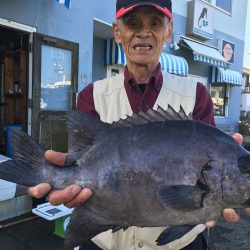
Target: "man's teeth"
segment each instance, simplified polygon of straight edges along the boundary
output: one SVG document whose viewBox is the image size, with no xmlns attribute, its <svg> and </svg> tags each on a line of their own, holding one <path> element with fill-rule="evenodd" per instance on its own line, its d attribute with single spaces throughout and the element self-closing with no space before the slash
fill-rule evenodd
<svg viewBox="0 0 250 250">
<path fill-rule="evenodd" d="M 150 50 L 151 48 L 151 46 L 135 46 L 135 50 L 139 51 L 140 50 L 145 50 L 143 51 L 147 50 Z"/>
</svg>

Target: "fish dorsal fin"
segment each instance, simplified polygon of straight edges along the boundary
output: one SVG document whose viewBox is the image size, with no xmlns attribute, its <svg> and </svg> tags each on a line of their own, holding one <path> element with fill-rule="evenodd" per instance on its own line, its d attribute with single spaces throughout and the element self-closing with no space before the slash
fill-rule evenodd
<svg viewBox="0 0 250 250">
<path fill-rule="evenodd" d="M 93 144 L 97 135 L 101 135 L 103 132 L 114 128 L 134 126 L 135 125 L 144 124 L 161 121 L 172 120 L 192 120 L 191 114 L 187 115 L 182 107 L 180 105 L 180 109 L 177 113 L 169 104 L 167 111 L 158 106 L 157 110 L 150 109 L 146 112 L 141 111 L 118 121 L 111 124 L 102 122 L 98 117 L 85 113 L 74 111 L 68 112 L 67 117 L 67 123 L 68 133 L 69 137 L 68 142 L 69 153 L 74 152 L 81 152 L 81 154 L 89 150 L 89 149 Z M 104 134 L 108 133 L 103 133 Z"/>
<path fill-rule="evenodd" d="M 150 123 L 159 121 L 174 120 L 193 120 L 191 113 L 188 116 L 185 112 L 182 106 L 180 106 L 180 109 L 177 113 L 169 104 L 167 110 L 162 109 L 159 105 L 157 109 L 158 110 L 151 109 L 151 108 L 146 112 L 141 111 L 138 113 L 133 113 L 133 115 L 132 116 L 128 116 L 124 119 L 120 119 L 120 120 L 112 124 L 116 127 L 123 127 L 136 125 Z"/>
<path fill-rule="evenodd" d="M 101 131 L 108 130 L 106 129 L 112 128 L 112 125 L 103 122 L 99 120 L 99 118 L 93 115 L 88 114 L 75 111 L 71 111 L 67 113 L 67 119 L 68 139 L 68 143 L 69 153 L 73 152 L 77 152 L 81 151 L 83 153 L 85 152 L 92 146 L 97 135 L 101 133 Z"/>
</svg>

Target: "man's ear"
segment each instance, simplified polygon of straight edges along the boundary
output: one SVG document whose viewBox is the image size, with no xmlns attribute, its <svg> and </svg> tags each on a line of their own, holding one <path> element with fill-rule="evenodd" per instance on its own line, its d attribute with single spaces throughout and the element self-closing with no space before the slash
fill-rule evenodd
<svg viewBox="0 0 250 250">
<path fill-rule="evenodd" d="M 112 26 L 113 30 L 114 38 L 116 42 L 117 43 L 121 43 L 121 37 L 119 27 L 117 23 L 113 23 Z"/>
<path fill-rule="evenodd" d="M 171 40 L 173 33 L 173 23 L 171 20 L 168 24 L 168 25 L 164 39 L 165 42 L 169 42 Z"/>
</svg>

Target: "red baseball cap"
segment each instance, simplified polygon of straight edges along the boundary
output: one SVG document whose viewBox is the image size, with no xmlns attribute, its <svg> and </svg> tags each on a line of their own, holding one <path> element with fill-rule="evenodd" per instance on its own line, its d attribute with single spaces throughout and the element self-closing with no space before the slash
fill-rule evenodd
<svg viewBox="0 0 250 250">
<path fill-rule="evenodd" d="M 126 0 L 117 0 L 116 5 L 116 19 L 118 19 L 120 18 L 131 11 L 136 7 L 141 6 L 150 5 L 154 7 L 165 15 L 170 19 L 172 19 L 173 18 L 172 13 L 172 1 L 170 0 Z"/>
</svg>

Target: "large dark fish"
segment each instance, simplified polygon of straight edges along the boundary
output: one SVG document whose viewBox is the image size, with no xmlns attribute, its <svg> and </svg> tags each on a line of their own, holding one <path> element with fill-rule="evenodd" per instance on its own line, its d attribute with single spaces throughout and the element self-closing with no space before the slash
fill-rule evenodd
<svg viewBox="0 0 250 250">
<path fill-rule="evenodd" d="M 61 169 L 53 166 L 44 159 L 44 149 L 23 132 L 13 131 L 14 160 L 9 160 L 0 164 L 0 178 L 28 186 L 33 186 L 40 183 L 48 182 L 56 189 L 61 189 L 73 183 L 93 189 L 94 194 L 90 200 L 75 209 L 71 217 L 71 221 L 67 229 L 65 245 L 67 249 L 80 245 L 102 232 L 111 229 L 115 231 L 133 225 L 143 227 L 165 226 L 169 225 L 177 226 L 178 230 L 174 230 L 170 227 L 163 232 L 157 240 L 157 245 L 163 245 L 182 236 L 198 224 L 218 218 L 224 208 L 241 208 L 250 206 L 250 154 L 239 145 L 227 134 L 211 126 L 188 119 L 182 108 L 178 114 L 169 108 L 166 112 L 159 108 L 157 112 L 152 110 L 147 113 L 140 113 L 114 124 L 107 124 L 100 121 L 95 117 L 82 113 L 70 112 L 68 116 L 69 150 L 70 149 L 69 159 L 75 159 L 75 163 Z"/>
</svg>

